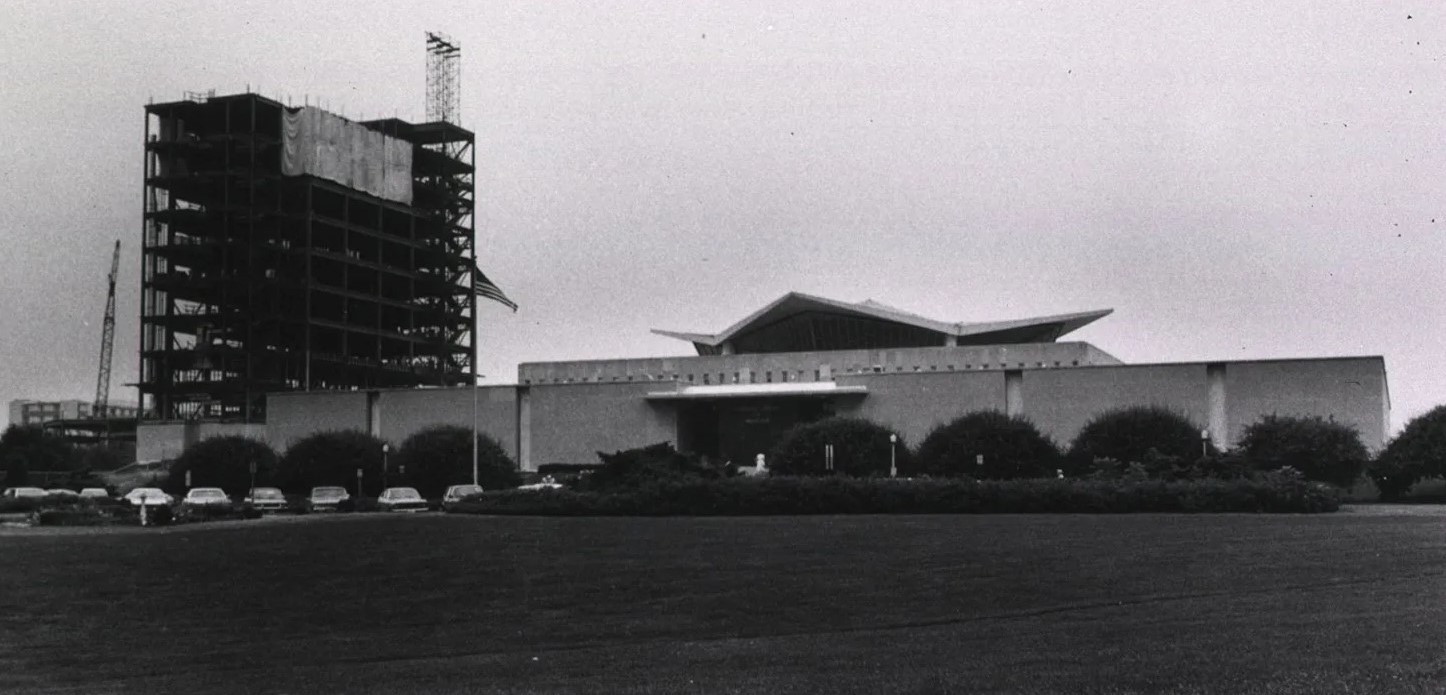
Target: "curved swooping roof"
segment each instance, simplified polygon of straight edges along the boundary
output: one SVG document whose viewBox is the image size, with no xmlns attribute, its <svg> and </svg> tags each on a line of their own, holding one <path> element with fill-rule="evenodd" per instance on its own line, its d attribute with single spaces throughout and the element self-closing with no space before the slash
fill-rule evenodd
<svg viewBox="0 0 1446 695">
<path fill-rule="evenodd" d="M 653 330 L 657 334 L 692 342 L 699 354 L 785 352 L 962 345 L 985 345 L 1053 342 L 1062 336 L 1112 313 L 1109 309 L 991 322 L 945 322 L 927 318 L 871 300 L 850 303 L 791 291 L 717 334 Z"/>
</svg>

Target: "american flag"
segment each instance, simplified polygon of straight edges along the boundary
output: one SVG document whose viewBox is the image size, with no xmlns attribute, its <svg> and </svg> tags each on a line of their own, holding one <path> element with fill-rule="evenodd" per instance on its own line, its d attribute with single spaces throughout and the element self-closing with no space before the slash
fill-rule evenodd
<svg viewBox="0 0 1446 695">
<path fill-rule="evenodd" d="M 495 301 L 511 308 L 515 313 L 519 306 L 507 297 L 504 292 L 483 273 L 479 268 L 474 266 L 473 289 L 476 295 Z"/>
</svg>

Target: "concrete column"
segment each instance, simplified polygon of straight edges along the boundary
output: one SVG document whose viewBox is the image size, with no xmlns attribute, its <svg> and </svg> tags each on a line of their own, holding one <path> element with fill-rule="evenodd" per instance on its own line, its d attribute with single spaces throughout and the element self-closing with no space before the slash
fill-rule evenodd
<svg viewBox="0 0 1446 695">
<path fill-rule="evenodd" d="M 530 389 L 523 387 L 517 390 L 517 406 L 518 410 L 517 419 L 518 426 L 517 443 L 518 448 L 517 459 L 521 470 L 528 471 L 535 471 L 536 469 L 531 459 L 531 445 L 530 400 Z"/>
<path fill-rule="evenodd" d="M 724 341 L 720 347 L 720 354 L 725 355 L 734 355 L 734 347 L 731 341 Z"/>
<path fill-rule="evenodd" d="M 1226 363 L 1213 363 L 1207 365 L 1208 407 L 1209 418 L 1208 427 L 1212 444 L 1218 449 L 1224 451 L 1229 445 L 1226 384 Z"/>
<path fill-rule="evenodd" d="M 945 340 L 944 345 L 947 347 L 957 347 L 957 336 L 951 334 L 945 335 Z"/>
<path fill-rule="evenodd" d="M 367 422 L 367 433 L 376 437 L 381 437 L 381 417 L 380 394 L 378 391 L 367 391 L 366 396 Z"/>
<path fill-rule="evenodd" d="M 1022 416 L 1024 412 L 1022 385 L 1023 372 L 1019 370 L 1008 370 L 1004 372 L 1005 380 L 1005 390 L 1006 414 L 1010 416 Z"/>
</svg>

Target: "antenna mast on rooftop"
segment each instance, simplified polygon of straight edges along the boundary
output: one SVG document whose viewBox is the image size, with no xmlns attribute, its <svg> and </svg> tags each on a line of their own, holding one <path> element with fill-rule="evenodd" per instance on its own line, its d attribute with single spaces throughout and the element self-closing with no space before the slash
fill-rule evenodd
<svg viewBox="0 0 1446 695">
<path fill-rule="evenodd" d="M 429 122 L 442 121 L 460 126 L 460 79 L 461 45 L 442 33 L 426 32 L 427 66 L 427 102 L 426 117 Z"/>
</svg>

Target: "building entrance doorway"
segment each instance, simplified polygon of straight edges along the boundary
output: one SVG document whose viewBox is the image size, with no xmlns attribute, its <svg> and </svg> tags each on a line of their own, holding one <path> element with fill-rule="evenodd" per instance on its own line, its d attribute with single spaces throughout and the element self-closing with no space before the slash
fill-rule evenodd
<svg viewBox="0 0 1446 695">
<path fill-rule="evenodd" d="M 824 398 L 789 398 L 755 399 L 736 398 L 681 404 L 678 415 L 679 440 L 678 448 L 682 451 L 703 456 L 718 462 L 730 461 L 739 466 L 752 466 L 758 453 L 768 454 L 792 427 L 832 416 L 835 412 L 832 400 Z"/>
</svg>

